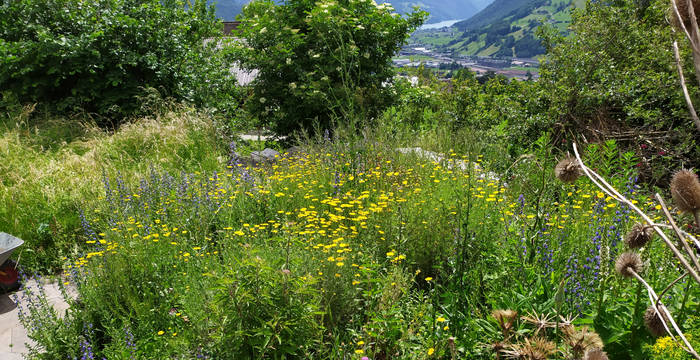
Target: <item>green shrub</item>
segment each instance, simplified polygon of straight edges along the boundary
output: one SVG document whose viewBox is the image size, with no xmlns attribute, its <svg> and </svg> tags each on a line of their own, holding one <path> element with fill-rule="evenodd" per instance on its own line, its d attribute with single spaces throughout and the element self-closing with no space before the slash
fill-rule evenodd
<svg viewBox="0 0 700 360">
<path fill-rule="evenodd" d="M 354 119 L 374 118 L 390 99 L 391 95 L 382 85 L 393 76 L 391 59 L 410 33 L 422 23 L 426 13 L 414 12 L 406 18 L 393 14 L 390 5 L 375 5 L 371 0 L 346 0 L 334 1 L 292 0 L 278 6 L 271 0 L 251 2 L 242 13 L 241 36 L 247 40 L 242 48 L 242 64 L 245 68 L 260 70 L 253 85 L 253 95 L 246 104 L 246 108 L 265 125 L 283 135 L 298 130 L 313 130 L 315 126 L 328 130 L 334 118 L 346 123 Z"/>
<path fill-rule="evenodd" d="M 203 103 L 211 102 L 224 103 L 232 90 L 227 65 L 214 49 L 215 42 L 205 43 L 205 39 L 221 36 L 220 24 L 214 15 L 214 10 L 201 0 L 196 0 L 191 3 L 179 0 L 101 0 L 88 2 L 79 0 L 13 0 L 0 2 L 0 86 L 2 93 L 1 108 L 13 102 L 49 104 L 52 111 L 67 112 L 82 110 L 118 120 L 140 109 L 136 96 L 143 95 L 146 88 L 154 88 L 166 97 Z"/>
<path fill-rule="evenodd" d="M 582 135 L 589 141 L 604 141 L 611 138 L 618 139 L 621 147 L 635 152 L 640 158 L 648 159 L 640 165 L 645 182 L 653 183 L 665 179 L 669 169 L 681 163 L 688 167 L 697 165 L 697 131 L 690 120 L 679 83 L 672 47 L 673 36 L 667 18 L 669 3 L 665 1 L 649 1 L 647 7 L 642 6 L 645 2 L 627 1 L 615 1 L 610 3 L 589 2 L 585 9 L 574 11 L 571 25 L 572 36 L 562 37 L 552 28 L 544 28 L 539 32 L 548 50 L 540 71 L 545 103 L 550 105 L 546 118 L 550 128 L 557 130 L 554 138 L 567 139 Z M 688 83 L 691 96 L 697 98 L 697 87 L 691 79 Z M 692 61 L 686 61 L 686 74 L 692 74 Z M 688 48 L 682 48 L 683 58 L 690 59 Z"/>
</svg>

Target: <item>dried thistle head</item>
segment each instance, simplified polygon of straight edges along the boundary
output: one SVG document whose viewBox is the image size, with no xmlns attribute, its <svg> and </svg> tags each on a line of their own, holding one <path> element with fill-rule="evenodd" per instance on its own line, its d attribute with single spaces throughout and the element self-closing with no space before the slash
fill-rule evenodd
<svg viewBox="0 0 700 360">
<path fill-rule="evenodd" d="M 569 337 L 573 335 L 575 331 L 576 331 L 574 326 L 573 323 L 577 317 L 577 314 L 576 316 L 572 316 L 568 315 L 565 317 L 560 315 L 560 321 L 558 324 L 559 329 L 561 330 L 564 335 L 564 336 Z"/>
<path fill-rule="evenodd" d="M 548 357 L 556 352 L 556 345 L 554 342 L 550 341 L 543 337 L 537 336 L 530 340 L 526 339 L 526 342 L 531 346 L 534 351 L 534 353 L 542 355 L 544 360 L 548 358 Z"/>
<path fill-rule="evenodd" d="M 500 309 L 492 311 L 492 315 L 497 321 L 499 325 L 504 332 L 508 332 L 512 327 L 513 323 L 517 316 L 517 312 L 513 310 L 507 309 Z"/>
<path fill-rule="evenodd" d="M 663 319 L 666 320 L 667 316 L 659 309 L 657 307 L 658 313 L 655 310 L 653 306 L 649 306 L 645 312 L 644 317 L 644 322 L 646 327 L 651 334 L 656 337 L 665 336 L 667 333 L 664 323 L 659 315 L 663 316 Z"/>
<path fill-rule="evenodd" d="M 575 357 L 579 358 L 589 350 L 596 349 L 600 349 L 604 346 L 602 340 L 598 334 L 584 326 L 566 337 L 566 341 Z"/>
<path fill-rule="evenodd" d="M 506 349 L 506 344 L 502 343 L 504 342 L 497 341 L 491 344 L 490 345 L 491 351 L 492 351 L 497 354 L 501 352 Z"/>
<path fill-rule="evenodd" d="M 675 173 L 671 181 L 671 194 L 675 204 L 678 208 L 680 210 L 687 213 L 693 213 L 698 210 L 700 210 L 700 182 L 697 175 L 693 171 L 684 169 Z"/>
<path fill-rule="evenodd" d="M 587 351 L 586 352 L 583 360 L 607 360 L 609 359 L 606 353 L 602 350 L 598 348 L 594 348 Z"/>
<path fill-rule="evenodd" d="M 501 351 L 505 358 L 512 359 L 543 360 L 546 360 L 556 352 L 556 346 L 553 342 L 541 337 L 536 337 L 532 339 L 525 339 L 524 342 L 510 345 Z"/>
<path fill-rule="evenodd" d="M 555 322 L 551 322 L 552 316 L 545 314 L 538 315 L 537 313 L 532 313 L 521 318 L 522 320 L 535 326 L 536 327 L 535 332 L 535 336 L 542 330 L 546 328 L 552 328 L 556 326 Z"/>
<path fill-rule="evenodd" d="M 498 354 L 502 354 L 506 359 L 528 359 L 527 349 L 525 349 L 525 345 L 520 343 L 515 343 L 517 344 L 512 344 L 500 349 L 499 350 Z"/>
<path fill-rule="evenodd" d="M 555 176 L 560 180 L 565 183 L 572 183 L 576 181 L 582 174 L 582 169 L 578 160 L 574 157 L 568 157 L 563 159 L 557 163 L 554 170 L 555 172 Z"/>
<path fill-rule="evenodd" d="M 620 255 L 617 260 L 615 264 L 615 268 L 618 273 L 619 274 L 624 277 L 634 277 L 633 273 L 640 273 L 643 267 L 643 263 L 640 255 L 632 251 L 628 251 Z"/>
<path fill-rule="evenodd" d="M 653 227 L 643 225 L 639 223 L 636 223 L 629 232 L 626 236 L 624 241 L 629 248 L 632 249 L 640 248 L 646 245 L 651 239 L 654 233 Z"/>
<path fill-rule="evenodd" d="M 681 17 L 681 20 L 685 26 L 688 31 L 692 33 L 692 24 L 689 9 L 688 0 L 675 0 L 675 2 Z M 696 18 L 696 19 L 700 19 L 700 1 L 696 0 L 691 1 Z M 678 18 L 675 13 L 672 6 L 670 10 L 671 14 L 672 23 L 676 28 L 681 29 L 680 23 Z"/>
</svg>

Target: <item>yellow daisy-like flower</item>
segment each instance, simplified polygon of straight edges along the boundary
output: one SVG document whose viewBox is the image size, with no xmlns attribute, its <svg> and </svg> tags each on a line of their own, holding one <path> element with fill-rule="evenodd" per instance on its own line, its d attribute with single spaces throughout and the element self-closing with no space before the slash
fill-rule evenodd
<svg viewBox="0 0 700 360">
<path fill-rule="evenodd" d="M 427 282 L 429 282 L 433 280 L 433 278 L 431 277 L 426 277 L 425 280 Z"/>
<path fill-rule="evenodd" d="M 156 333 L 160 336 L 164 334 L 164 331 L 161 330 Z"/>
<path fill-rule="evenodd" d="M 430 356 L 434 353 L 435 349 L 431 347 L 430 349 L 429 347 L 427 354 L 428 352 L 428 356 Z"/>
<path fill-rule="evenodd" d="M 446 321 L 447 320 L 443 317 L 438 317 L 436 321 L 441 323 Z"/>
</svg>

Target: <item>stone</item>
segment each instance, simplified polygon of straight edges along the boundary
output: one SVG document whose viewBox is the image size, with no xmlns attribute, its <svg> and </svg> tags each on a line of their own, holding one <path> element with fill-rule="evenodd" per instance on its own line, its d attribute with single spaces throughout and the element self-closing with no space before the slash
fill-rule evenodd
<svg viewBox="0 0 700 360">
<path fill-rule="evenodd" d="M 274 150 L 269 148 L 265 148 L 264 150 L 251 152 L 250 157 L 251 161 L 255 164 L 262 163 L 269 163 L 274 162 L 280 157 L 280 153 Z"/>
</svg>

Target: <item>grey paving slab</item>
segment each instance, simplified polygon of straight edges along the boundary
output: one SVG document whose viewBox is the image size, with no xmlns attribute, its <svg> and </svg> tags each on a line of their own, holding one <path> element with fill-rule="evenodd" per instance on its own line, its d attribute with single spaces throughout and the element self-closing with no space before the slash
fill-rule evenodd
<svg viewBox="0 0 700 360">
<path fill-rule="evenodd" d="M 5 352 L 0 351 L 0 359 L 5 360 L 20 360 L 24 359 L 22 354 L 17 353 Z"/>
<path fill-rule="evenodd" d="M 22 355 L 27 353 L 28 349 L 27 345 L 33 342 L 28 338 L 26 329 L 21 324 L 18 317 L 19 309 L 10 295 L 0 295 L 0 360 L 8 360 L 23 359 Z M 69 306 L 64 300 L 57 283 L 47 283 L 43 285 L 48 303 L 53 306 L 59 316 L 64 315 Z M 38 290 L 37 283 L 33 280 L 28 282 L 27 287 L 36 293 Z M 21 300 L 22 296 L 22 291 L 16 294 Z M 68 291 L 71 296 L 76 293 L 73 291 Z"/>
</svg>

